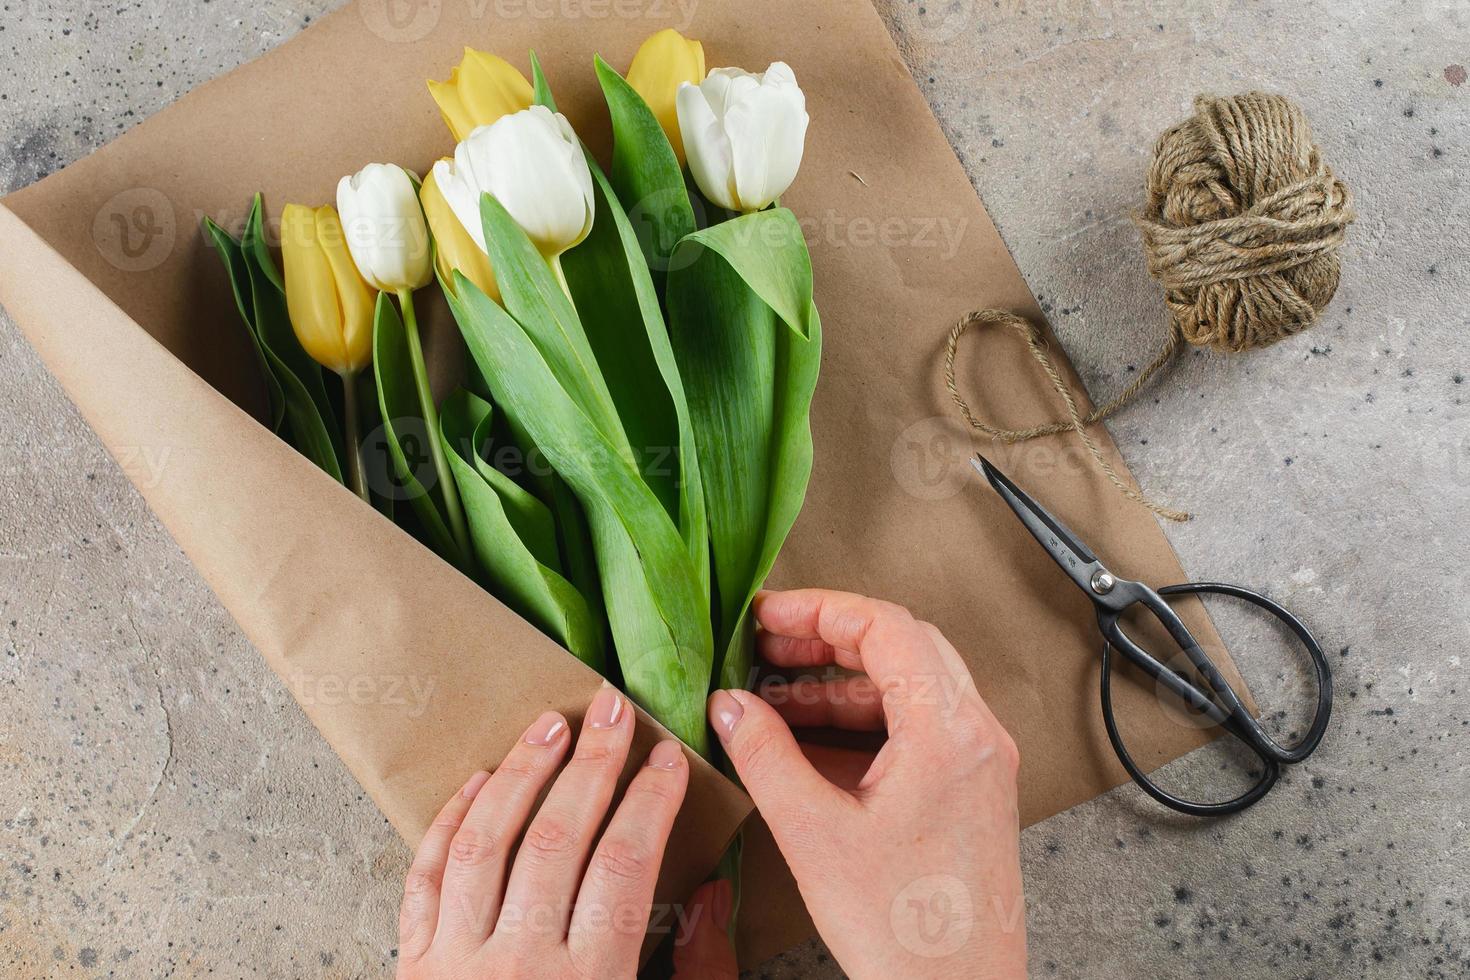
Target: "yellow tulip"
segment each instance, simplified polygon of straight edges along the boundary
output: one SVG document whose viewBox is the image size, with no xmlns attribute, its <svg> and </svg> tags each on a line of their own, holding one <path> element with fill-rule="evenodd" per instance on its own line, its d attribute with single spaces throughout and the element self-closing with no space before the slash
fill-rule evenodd
<svg viewBox="0 0 1470 980">
<path fill-rule="evenodd" d="M 462 62 L 452 70 L 448 82 L 428 81 L 428 86 L 456 142 L 462 141 L 476 128 L 491 124 L 503 116 L 528 108 L 534 101 L 533 89 L 528 80 L 511 64 L 498 56 L 466 47 Z"/>
<path fill-rule="evenodd" d="M 446 286 L 453 289 L 453 271 L 458 270 L 488 296 L 498 302 L 500 294 L 489 258 L 466 230 L 445 198 L 432 169 L 422 182 L 420 198 L 436 248 L 436 266 Z"/>
<path fill-rule="evenodd" d="M 299 205 L 287 205 L 282 218 L 282 246 L 289 317 L 299 342 L 311 357 L 325 367 L 345 377 L 355 374 L 371 362 L 375 293 L 360 274 L 351 257 L 342 225 L 335 209 L 327 205 L 316 209 Z"/>
<path fill-rule="evenodd" d="M 650 107 L 670 141 L 680 165 L 684 165 L 686 159 L 676 106 L 676 94 L 683 83 L 698 85 L 705 79 L 705 57 L 702 45 L 699 41 L 687 39 L 674 29 L 664 29 L 649 37 L 638 50 L 627 73 L 626 80 Z"/>
</svg>

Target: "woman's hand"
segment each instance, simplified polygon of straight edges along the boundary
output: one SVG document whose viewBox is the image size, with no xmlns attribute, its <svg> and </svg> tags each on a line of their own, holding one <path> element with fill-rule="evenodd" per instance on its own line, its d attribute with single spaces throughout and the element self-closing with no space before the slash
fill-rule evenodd
<svg viewBox="0 0 1470 980">
<path fill-rule="evenodd" d="M 781 668 L 817 668 L 837 664 L 863 676 L 798 680 L 789 686 L 763 688 L 762 697 L 742 691 L 716 692 L 709 701 L 710 721 L 788 863 L 819 932 L 841 967 L 852 977 L 1024 977 L 1026 968 L 1025 915 L 1019 859 L 1016 746 L 978 694 L 965 663 L 939 631 L 898 606 L 850 594 L 811 590 L 760 595 L 755 606 L 763 658 Z M 844 789 L 824 778 L 802 753 L 789 726 L 888 732 L 888 739 L 854 789 Z"/>
<path fill-rule="evenodd" d="M 477 772 L 445 806 L 423 839 L 408 875 L 400 915 L 399 976 L 406 978 L 597 978 L 635 976 L 664 848 L 687 786 L 688 767 L 680 744 L 671 740 L 657 744 L 598 839 L 633 737 L 634 716 L 623 696 L 606 686 L 590 706 L 575 751 L 532 819 L 534 804 L 556 774 L 572 743 L 567 723 L 559 713 L 546 713 L 531 727 L 494 773 Z"/>
</svg>

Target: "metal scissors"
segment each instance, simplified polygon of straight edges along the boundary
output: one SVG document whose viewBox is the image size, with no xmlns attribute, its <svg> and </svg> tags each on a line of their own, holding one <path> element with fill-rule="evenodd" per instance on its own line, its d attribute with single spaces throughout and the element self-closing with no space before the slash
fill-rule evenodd
<svg viewBox="0 0 1470 980">
<path fill-rule="evenodd" d="M 1121 763 L 1137 785 L 1158 802 L 1181 813 L 1198 816 L 1222 816 L 1242 811 L 1262 799 L 1279 778 L 1281 766 L 1303 762 L 1318 746 L 1329 721 L 1332 703 L 1331 670 L 1320 645 L 1301 621 L 1273 600 L 1241 587 L 1219 583 L 1190 583 L 1157 589 L 1115 576 L 1071 530 L 979 454 L 972 463 L 1052 558 L 1094 604 L 1104 644 L 1102 656 L 1101 704 L 1108 737 Z M 1163 596 L 1223 594 L 1253 604 L 1279 619 L 1305 645 L 1315 669 L 1318 693 L 1315 715 L 1307 733 L 1295 747 L 1285 749 L 1266 733 Z M 1125 748 L 1114 717 L 1111 692 L 1112 653 L 1116 649 L 1187 706 L 1246 745 L 1264 766 L 1259 781 L 1242 795 L 1222 803 L 1197 803 L 1184 800 L 1159 787 L 1143 772 Z M 1142 607 L 1159 620 L 1193 667 L 1198 678 L 1192 679 L 1170 668 L 1130 638 L 1120 626 L 1120 618 L 1133 607 Z"/>
</svg>

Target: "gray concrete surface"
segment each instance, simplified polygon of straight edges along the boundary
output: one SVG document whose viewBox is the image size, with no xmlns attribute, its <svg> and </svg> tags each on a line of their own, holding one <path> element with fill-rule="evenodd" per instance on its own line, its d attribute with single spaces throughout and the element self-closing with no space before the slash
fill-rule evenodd
<svg viewBox="0 0 1470 980">
<path fill-rule="evenodd" d="M 1466 671 L 1470 445 L 1467 267 L 1470 8 L 1463 0 L 1263 2 L 1240 0 L 877 0 L 913 72 L 1093 392 L 1113 390 L 1157 343 L 1162 319 L 1125 213 L 1140 200 L 1141 174 L 1154 134 L 1186 114 L 1192 94 L 1261 87 L 1293 94 L 1307 109 L 1330 160 L 1357 193 L 1362 217 L 1352 232 L 1341 293 L 1315 331 L 1253 357 L 1190 356 L 1111 427 L 1140 481 L 1162 498 L 1194 509 L 1196 521 L 1167 531 L 1192 575 L 1251 582 L 1308 612 L 1332 648 L 1341 706 L 1325 746 L 1254 813 L 1206 828 L 1161 820 L 1130 787 L 1032 828 L 1023 840 L 1035 976 L 1309 977 L 1470 975 Z M 7 319 L 0 319 L 0 974 L 10 975 L 359 976 L 391 970 L 394 911 L 407 853 L 144 506 Z M 334 4 L 329 0 L 112 4 L 0 0 L 0 189 L 15 189 L 87 153 L 197 84 L 274 46 Z M 815 943 L 765 966 L 762 976 L 838 976 L 836 968 Z M 1245 651 L 1240 659 L 1265 700 L 1289 678 Z"/>
</svg>

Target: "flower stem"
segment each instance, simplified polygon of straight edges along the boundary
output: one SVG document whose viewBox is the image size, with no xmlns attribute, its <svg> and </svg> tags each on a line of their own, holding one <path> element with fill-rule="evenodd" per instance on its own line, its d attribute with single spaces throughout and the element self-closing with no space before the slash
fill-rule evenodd
<svg viewBox="0 0 1470 980">
<path fill-rule="evenodd" d="M 345 448 L 347 456 L 347 484 L 361 499 L 371 504 L 363 457 L 357 391 L 358 374 L 354 372 L 340 375 L 343 386 L 343 403 L 345 419 Z"/>
<path fill-rule="evenodd" d="M 436 478 L 450 531 L 459 552 L 456 563 L 463 569 L 469 569 L 471 551 L 467 527 L 461 501 L 440 441 L 440 424 L 427 373 L 411 290 L 402 290 L 398 292 L 410 355 L 410 362 L 419 399 L 421 413 L 427 428 L 426 439 L 436 472 Z"/>
</svg>

